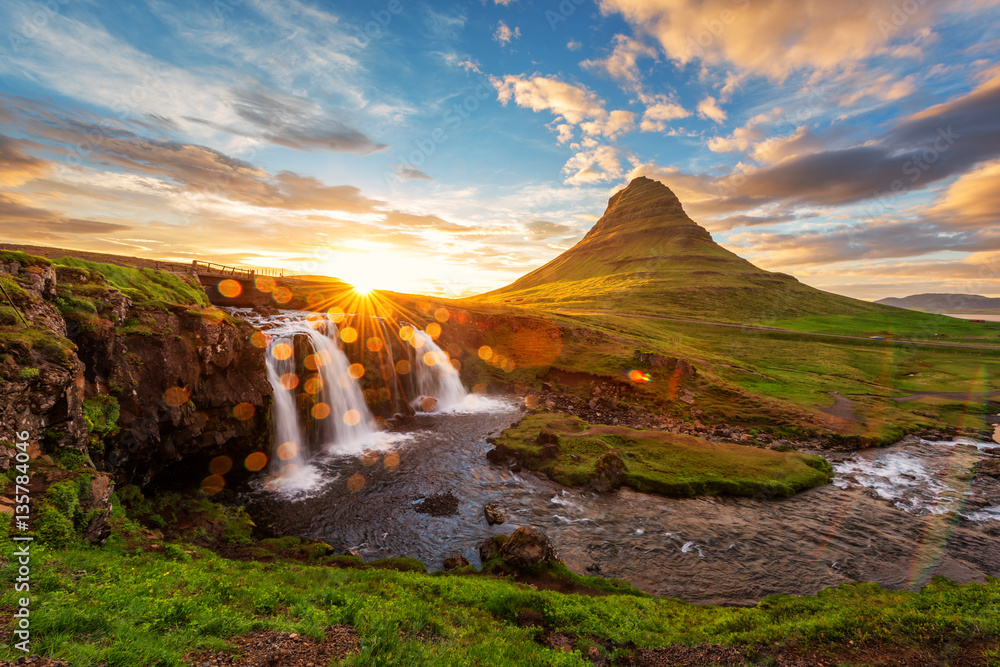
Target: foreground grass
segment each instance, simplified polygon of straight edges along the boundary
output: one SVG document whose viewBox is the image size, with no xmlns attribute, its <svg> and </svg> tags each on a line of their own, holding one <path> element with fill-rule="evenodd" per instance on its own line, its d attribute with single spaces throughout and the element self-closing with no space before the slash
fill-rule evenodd
<svg viewBox="0 0 1000 667">
<path fill-rule="evenodd" d="M 183 655 L 197 649 L 222 649 L 226 638 L 263 628 L 302 633 L 319 638 L 327 624 L 351 624 L 359 635 L 363 649 L 340 665 L 585 665 L 586 649 L 597 644 L 607 657 L 621 657 L 627 645 L 657 647 L 672 644 L 722 643 L 746 648 L 750 656 L 784 645 L 811 651 L 838 650 L 850 640 L 858 647 L 889 645 L 938 653 L 972 639 L 1000 637 L 1000 580 L 960 586 L 938 579 L 919 592 L 887 591 L 869 583 L 843 586 L 809 597 L 773 596 L 753 608 L 696 607 L 675 600 L 619 595 L 590 597 L 542 591 L 490 577 L 437 575 L 389 570 L 347 569 L 297 564 L 229 561 L 203 549 L 173 550 L 175 557 L 149 553 L 127 553 L 115 538 L 103 548 L 80 547 L 54 551 L 34 545 L 31 624 L 36 652 L 84 667 L 101 664 L 111 667 L 175 666 L 184 664 Z M 577 637 L 576 651 L 568 654 L 551 650 L 535 642 L 542 629 L 517 627 L 517 613 L 525 608 L 536 612 L 549 629 Z M 2 604 L 10 610 L 19 594 L 13 592 L 14 565 L 4 567 Z M 18 657 L 9 645 L 0 649 L 0 658 Z"/>
<path fill-rule="evenodd" d="M 714 495 L 719 494 L 748 496 L 758 494 L 788 497 L 804 489 L 829 483 L 832 470 L 822 457 L 794 452 L 780 452 L 726 443 L 715 443 L 687 435 L 638 430 L 617 426 L 591 425 L 571 415 L 543 413 L 527 416 L 517 425 L 502 432 L 495 440 L 495 446 L 515 455 L 529 467 L 546 473 L 561 484 L 580 487 L 592 480 L 603 456 L 611 450 L 617 450 L 625 464 L 622 483 L 639 491 L 675 496 Z M 540 435 L 543 431 L 550 440 L 557 440 L 558 455 L 546 455 Z"/>
<path fill-rule="evenodd" d="M 74 268 L 94 274 L 100 274 L 111 286 L 132 299 L 135 304 L 141 306 L 159 306 L 169 303 L 206 306 L 210 304 L 202 288 L 176 274 L 147 268 L 134 268 L 90 261 L 72 257 L 63 257 L 53 261 L 56 266 Z"/>
</svg>

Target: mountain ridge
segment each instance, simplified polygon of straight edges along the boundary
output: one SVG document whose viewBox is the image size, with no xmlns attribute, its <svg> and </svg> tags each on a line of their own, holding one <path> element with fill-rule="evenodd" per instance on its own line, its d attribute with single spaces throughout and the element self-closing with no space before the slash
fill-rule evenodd
<svg viewBox="0 0 1000 667">
<path fill-rule="evenodd" d="M 924 293 L 903 297 L 889 297 L 875 301 L 874 303 L 925 312 L 942 313 L 972 313 L 994 311 L 1000 312 L 1000 298 L 969 294 L 947 293 Z"/>
<path fill-rule="evenodd" d="M 737 322 L 762 321 L 801 316 L 837 314 L 852 315 L 880 310 L 883 306 L 817 290 L 786 274 L 767 271 L 717 244 L 709 232 L 686 214 L 678 197 L 663 183 L 641 176 L 611 196 L 604 214 L 578 243 L 555 258 L 503 288 L 473 298 L 478 300 L 544 307 L 611 310 L 663 314 Z"/>
</svg>

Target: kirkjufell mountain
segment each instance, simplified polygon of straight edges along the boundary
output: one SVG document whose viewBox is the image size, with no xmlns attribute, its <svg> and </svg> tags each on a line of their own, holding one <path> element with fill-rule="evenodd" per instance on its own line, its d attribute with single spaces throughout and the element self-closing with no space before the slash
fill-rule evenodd
<svg viewBox="0 0 1000 667">
<path fill-rule="evenodd" d="M 815 289 L 786 274 L 763 270 L 716 243 L 709 232 L 686 214 L 678 198 L 665 184 L 640 176 L 610 198 L 606 212 L 580 242 L 551 261 L 505 287 L 483 295 L 486 300 L 544 307 L 650 313 L 738 322 L 760 321 L 812 315 L 851 315 L 880 310 L 881 306 Z"/>
</svg>

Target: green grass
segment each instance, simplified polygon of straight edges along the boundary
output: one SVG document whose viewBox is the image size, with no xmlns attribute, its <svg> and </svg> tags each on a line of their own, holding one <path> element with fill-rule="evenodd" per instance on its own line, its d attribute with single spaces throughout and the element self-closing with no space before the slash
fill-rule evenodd
<svg viewBox="0 0 1000 667">
<path fill-rule="evenodd" d="M 977 323 L 966 320 L 939 315 L 888 307 L 874 312 L 851 315 L 826 315 L 767 321 L 763 325 L 799 331 L 857 336 L 883 336 L 889 339 L 911 340 L 921 342 L 964 343 L 1000 346 L 1000 323 Z"/>
<path fill-rule="evenodd" d="M 598 597 L 559 594 L 483 576 L 444 576 L 394 570 L 360 569 L 226 560 L 200 548 L 173 548 L 161 553 L 127 552 L 117 535 L 103 548 L 83 547 L 52 549 L 36 543 L 32 547 L 32 651 L 82 667 L 180 667 L 186 653 L 200 649 L 221 650 L 229 637 L 265 628 L 319 637 L 327 624 L 351 624 L 360 637 L 363 651 L 339 663 L 345 665 L 590 665 L 579 650 L 602 641 L 601 652 L 608 657 L 622 657 L 626 645 L 657 647 L 672 644 L 722 644 L 738 646 L 753 656 L 777 647 L 842 651 L 849 640 L 859 649 L 896 647 L 938 655 L 977 638 L 985 639 L 984 653 L 996 649 L 1000 628 L 1000 580 L 960 586 L 938 579 L 919 592 L 888 591 L 871 584 L 845 585 L 811 597 L 773 596 L 753 608 L 700 607 L 669 599 L 614 594 Z M 576 651 L 567 654 L 548 649 L 535 641 L 542 629 L 517 627 L 517 613 L 532 609 L 551 629 L 576 637 Z M 0 574 L 1 604 L 13 606 L 21 595 L 12 589 L 17 563 L 8 563 Z M 18 655 L 6 641 L 0 657 L 13 660 Z M 6 553 L 13 547 L 5 535 L 1 542 Z"/>
<path fill-rule="evenodd" d="M 691 436 L 602 425 L 592 426 L 577 418 L 562 414 L 542 413 L 527 416 L 516 426 L 502 432 L 495 440 L 496 447 L 515 453 L 530 468 L 544 472 L 560 483 L 570 486 L 585 485 L 593 479 L 597 462 L 609 450 L 618 450 L 625 463 L 624 484 L 639 491 L 675 496 L 714 495 L 719 494 L 747 496 L 758 494 L 788 497 L 804 489 L 828 483 L 832 470 L 823 458 L 806 454 L 779 452 L 726 443 L 714 443 Z M 547 458 L 536 440 L 543 429 L 558 437 L 559 456 L 555 458 Z"/>
<path fill-rule="evenodd" d="M 89 261 L 71 257 L 64 257 L 53 261 L 58 266 L 80 269 L 99 274 L 115 288 L 132 299 L 137 306 L 161 306 L 167 303 L 208 306 L 209 302 L 206 295 L 201 287 L 186 280 L 179 275 L 147 268 L 139 269 Z"/>
</svg>

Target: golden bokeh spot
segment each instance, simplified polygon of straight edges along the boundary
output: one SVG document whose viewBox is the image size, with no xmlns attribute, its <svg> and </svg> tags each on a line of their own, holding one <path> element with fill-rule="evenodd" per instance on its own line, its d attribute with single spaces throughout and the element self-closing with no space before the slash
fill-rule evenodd
<svg viewBox="0 0 1000 667">
<path fill-rule="evenodd" d="M 232 279 L 226 279 L 219 282 L 217 286 L 218 292 L 223 296 L 229 298 L 234 298 L 239 296 L 242 291 L 242 287 L 240 283 Z"/>
<path fill-rule="evenodd" d="M 271 354 L 273 358 L 280 361 L 289 359 L 293 353 L 293 349 L 291 345 L 282 341 L 273 346 L 271 350 Z"/>
<path fill-rule="evenodd" d="M 527 408 L 533 410 L 539 407 L 540 401 L 539 396 L 532 394 L 528 394 L 530 395 L 525 396 L 524 403 Z"/>
<path fill-rule="evenodd" d="M 437 405 L 437 399 L 433 397 L 429 396 L 424 396 L 420 402 L 421 410 L 425 412 L 431 412 L 436 409 Z"/>
<path fill-rule="evenodd" d="M 379 352 L 383 347 L 383 342 L 380 338 L 372 337 L 367 340 L 366 346 L 369 351 L 375 352 Z"/>
<path fill-rule="evenodd" d="M 201 316 L 203 320 L 211 324 L 220 324 L 225 318 L 225 313 L 221 310 L 213 306 L 205 307 L 201 312 Z"/>
<path fill-rule="evenodd" d="M 408 374 L 411 370 L 411 363 L 407 360 L 403 359 L 396 362 L 395 366 L 397 374 L 404 375 Z"/>
<path fill-rule="evenodd" d="M 323 324 L 325 319 L 323 315 L 315 312 L 312 312 L 307 315 L 305 319 L 308 325 L 312 328 L 318 330 Z"/>
<path fill-rule="evenodd" d="M 352 327 L 347 327 L 343 328 L 340 332 L 340 337 L 343 342 L 348 344 L 353 343 L 357 340 L 358 336 L 357 330 Z"/>
<path fill-rule="evenodd" d="M 445 307 L 441 307 L 434 311 L 434 316 L 436 320 L 443 323 L 447 321 L 450 317 L 450 313 Z"/>
<path fill-rule="evenodd" d="M 268 337 L 264 332 L 257 331 L 252 334 L 251 339 L 251 344 L 259 348 L 265 348 L 268 343 Z"/>
<path fill-rule="evenodd" d="M 336 324 L 339 324 L 345 320 L 345 314 L 343 309 L 337 306 L 332 306 L 327 312 L 327 316 L 330 321 Z"/>
<path fill-rule="evenodd" d="M 388 470 L 394 470 L 399 467 L 400 463 L 400 457 L 397 453 L 393 452 L 387 452 L 383 460 L 384 467 Z"/>
<path fill-rule="evenodd" d="M 350 376 L 349 372 L 344 372 L 339 375 L 337 379 L 338 384 L 343 388 L 347 388 L 351 387 L 355 380 Z"/>
<path fill-rule="evenodd" d="M 392 397 L 391 393 L 387 387 L 380 387 L 377 392 L 377 400 L 382 401 L 389 401 Z"/>
<path fill-rule="evenodd" d="M 473 386 L 473 393 L 479 395 L 485 395 L 487 392 L 487 386 L 483 383 L 478 383 Z"/>
<path fill-rule="evenodd" d="M 364 476 L 360 473 L 356 473 L 350 477 L 347 482 L 348 489 L 352 492 L 357 492 L 364 488 L 366 480 Z"/>
<path fill-rule="evenodd" d="M 299 465 L 295 463 L 291 463 L 284 465 L 280 473 L 283 478 L 290 478 L 295 476 L 299 474 L 301 469 Z"/>
<path fill-rule="evenodd" d="M 310 354 L 304 359 L 303 365 L 309 370 L 316 371 L 323 364 L 317 354 Z"/>
<path fill-rule="evenodd" d="M 292 291 L 288 288 L 284 286 L 280 286 L 272 291 L 272 297 L 274 301 L 280 304 L 286 304 L 292 300 L 293 296 Z"/>
<path fill-rule="evenodd" d="M 163 396 L 163 400 L 168 406 L 177 407 L 187 403 L 189 399 L 189 391 L 182 387 L 171 387 L 164 391 Z"/>
<path fill-rule="evenodd" d="M 349 366 L 348 372 L 351 377 L 355 379 L 359 379 L 364 376 L 365 372 L 365 368 L 362 364 L 358 363 L 354 363 Z"/>
<path fill-rule="evenodd" d="M 372 466 L 378 463 L 380 456 L 378 452 L 374 450 L 365 450 L 360 458 L 362 464 L 368 467 Z"/>
<path fill-rule="evenodd" d="M 428 366 L 435 366 L 438 362 L 438 355 L 434 352 L 429 351 L 424 354 L 422 358 L 424 364 Z"/>
<path fill-rule="evenodd" d="M 441 325 L 436 322 L 432 322 L 426 326 L 425 330 L 428 335 L 433 339 L 437 339 L 441 334 L 442 330 Z"/>
<path fill-rule="evenodd" d="M 214 474 L 207 477 L 202 481 L 201 488 L 202 492 L 208 495 L 214 495 L 222 491 L 225 486 L 225 481 L 223 477 Z"/>
<path fill-rule="evenodd" d="M 505 359 L 502 365 L 502 369 L 506 372 L 512 372 L 516 368 L 516 364 L 511 359 Z"/>
<path fill-rule="evenodd" d="M 421 312 L 426 314 L 431 312 L 432 306 L 429 302 L 425 301 L 417 302 L 417 307 Z"/>
<path fill-rule="evenodd" d="M 414 335 L 409 341 L 412 346 L 416 349 L 420 349 L 425 343 L 425 337 L 421 336 Z"/>
<path fill-rule="evenodd" d="M 240 421 L 246 421 L 252 419 L 255 413 L 255 408 L 250 402 L 243 402 L 236 405 L 233 409 L 233 416 Z"/>
<path fill-rule="evenodd" d="M 455 371 L 460 371 L 461 369 L 461 363 L 459 359 L 454 358 L 450 360 L 450 362 Z"/>
<path fill-rule="evenodd" d="M 321 378 L 317 377 L 311 377 L 304 382 L 304 391 L 311 395 L 315 395 L 321 392 L 323 387 L 323 382 Z"/>
<path fill-rule="evenodd" d="M 224 475 L 232 469 L 233 465 L 233 460 L 228 456 L 223 455 L 213 458 L 209 465 L 210 472 L 214 475 Z"/>
<path fill-rule="evenodd" d="M 331 408 L 326 402 L 320 402 L 312 407 L 311 413 L 314 418 L 320 420 L 326 419 L 331 414 Z"/>
<path fill-rule="evenodd" d="M 361 414 L 359 410 L 354 409 L 350 409 L 344 414 L 343 418 L 343 422 L 347 425 L 354 426 L 360 423 L 361 419 Z"/>
<path fill-rule="evenodd" d="M 299 449 L 297 443 L 290 441 L 281 444 L 277 449 L 276 453 L 279 459 L 286 461 L 293 459 L 297 456 Z"/>
<path fill-rule="evenodd" d="M 323 293 L 318 291 L 312 291 L 307 294 L 307 303 L 312 309 L 329 298 Z"/>
<path fill-rule="evenodd" d="M 483 345 L 478 350 L 478 355 L 481 359 L 485 360 L 489 360 L 493 353 L 492 348 L 486 345 Z"/>
<path fill-rule="evenodd" d="M 298 375 L 294 373 L 286 373 L 280 377 L 280 383 L 283 388 L 287 390 L 293 390 L 299 385 L 300 379 Z"/>
<path fill-rule="evenodd" d="M 275 300 L 275 302 L 283 304 L 287 303 L 292 300 L 292 291 L 286 287 L 282 286 L 283 287 L 277 287 L 271 294 L 271 298 Z"/>
<path fill-rule="evenodd" d="M 407 325 L 405 325 L 399 329 L 399 337 L 405 341 L 409 341 L 413 338 L 415 331 L 414 327 Z"/>
<path fill-rule="evenodd" d="M 281 475 L 277 473 L 271 473 L 266 479 L 264 486 L 265 490 L 269 492 L 274 492 L 278 491 L 281 487 Z"/>
<path fill-rule="evenodd" d="M 268 276 L 256 277 L 255 283 L 258 290 L 265 293 L 273 292 L 277 285 L 275 278 Z"/>
<path fill-rule="evenodd" d="M 244 462 L 245 467 L 249 471 L 255 472 L 264 468 L 267 463 L 268 457 L 264 452 L 254 452 L 247 456 Z"/>
</svg>

